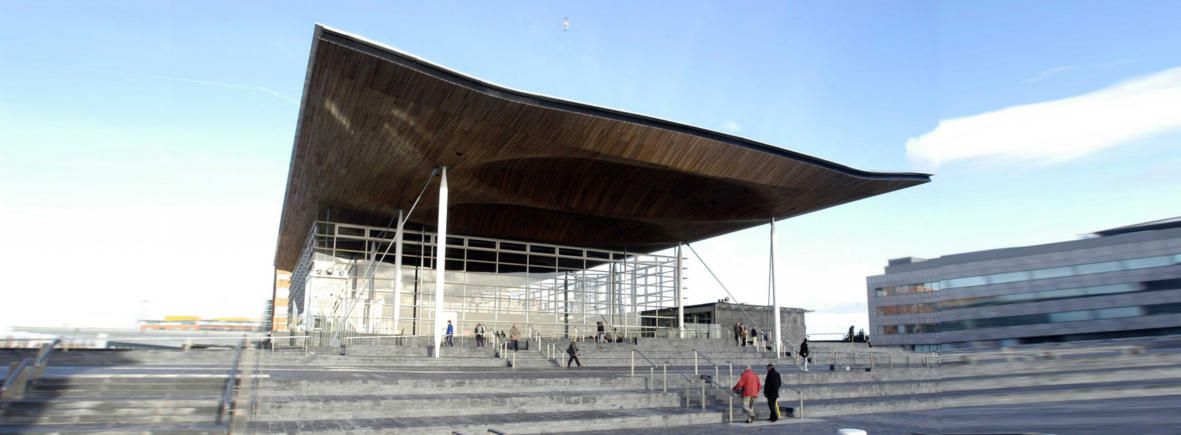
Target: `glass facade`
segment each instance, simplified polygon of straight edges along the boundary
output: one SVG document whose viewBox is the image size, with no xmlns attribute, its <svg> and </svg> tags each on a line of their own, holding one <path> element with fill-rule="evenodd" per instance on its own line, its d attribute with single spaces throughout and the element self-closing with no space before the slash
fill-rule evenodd
<svg viewBox="0 0 1181 435">
<path fill-rule="evenodd" d="M 990 306 L 1092 297 L 1141 292 L 1181 290 L 1181 279 L 1167 279 L 1133 283 L 1128 283 L 1050 290 L 1014 294 L 945 300 L 934 303 L 909 304 L 877 307 L 876 311 L 877 315 L 889 315 L 922 313 Z"/>
<path fill-rule="evenodd" d="M 675 306 L 676 257 L 672 257 L 474 237 L 449 235 L 446 241 L 444 313 L 457 325 L 457 334 L 470 334 L 477 323 L 483 323 L 489 332 L 506 331 L 515 323 L 525 336 L 534 332 L 546 335 L 593 334 L 599 321 L 611 329 L 634 335 L 656 335 L 668 332 L 640 325 L 665 325 L 671 322 L 656 319 L 659 309 Z M 394 295 L 394 233 L 383 228 L 317 221 L 301 265 L 293 274 L 291 293 L 291 327 L 303 330 L 342 330 L 350 334 L 375 334 L 432 335 L 435 324 L 434 294 L 436 287 L 435 253 L 439 241 L 434 233 L 405 230 L 403 243 L 401 296 Z M 394 310 L 398 310 L 398 326 L 394 328 Z"/>
<path fill-rule="evenodd" d="M 1040 269 L 947 279 L 939 282 L 883 287 L 875 289 L 875 296 L 879 297 L 944 290 L 1034 280 L 1046 279 L 1130 270 L 1164 267 L 1181 264 L 1181 254 L 1149 257 Z"/>
<path fill-rule="evenodd" d="M 1169 303 L 1153 305 L 1120 307 L 1086 310 L 1078 310 L 1039 314 L 998 317 L 957 321 L 940 322 L 937 327 L 932 324 L 916 324 L 879 326 L 877 333 L 885 335 L 904 333 L 939 332 L 947 332 L 974 329 L 1072 322 L 1123 318 L 1169 314 L 1181 314 L 1181 303 Z"/>
</svg>

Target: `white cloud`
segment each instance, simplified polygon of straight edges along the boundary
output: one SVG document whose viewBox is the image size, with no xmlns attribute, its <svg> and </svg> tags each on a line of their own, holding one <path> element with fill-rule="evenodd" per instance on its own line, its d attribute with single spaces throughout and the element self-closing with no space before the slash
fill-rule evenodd
<svg viewBox="0 0 1181 435">
<path fill-rule="evenodd" d="M 728 131 L 737 132 L 742 130 L 741 126 L 735 121 L 730 120 L 723 123 L 723 129 Z"/>
<path fill-rule="evenodd" d="M 1015 106 L 988 113 L 941 121 L 935 130 L 921 136 L 909 138 L 906 145 L 908 158 L 923 169 L 933 169 L 944 163 L 986 157 L 1008 160 L 1037 160 L 1054 163 L 1073 159 L 1104 149 L 1126 144 L 1151 135 L 1181 128 L 1181 68 L 1175 68 L 1124 81 L 1103 89 L 1074 97 L 1034 104 Z"/>
</svg>

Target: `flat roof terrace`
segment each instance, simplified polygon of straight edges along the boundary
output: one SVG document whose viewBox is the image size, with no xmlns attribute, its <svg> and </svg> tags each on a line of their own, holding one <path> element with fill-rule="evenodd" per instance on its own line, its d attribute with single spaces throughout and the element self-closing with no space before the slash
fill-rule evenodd
<svg viewBox="0 0 1181 435">
<path fill-rule="evenodd" d="M 412 204 L 432 168 L 449 165 L 450 198 L 448 226 L 451 233 L 639 252 L 650 252 L 707 238 L 929 182 L 928 174 L 865 171 L 740 137 L 647 116 L 510 89 L 436 65 L 387 46 L 317 24 L 303 92 L 281 220 L 275 264 L 279 269 L 293 270 L 318 211 L 326 207 L 356 211 L 359 215 L 390 216 Z M 437 221 L 437 195 L 427 194 L 408 221 L 429 226 Z"/>
</svg>

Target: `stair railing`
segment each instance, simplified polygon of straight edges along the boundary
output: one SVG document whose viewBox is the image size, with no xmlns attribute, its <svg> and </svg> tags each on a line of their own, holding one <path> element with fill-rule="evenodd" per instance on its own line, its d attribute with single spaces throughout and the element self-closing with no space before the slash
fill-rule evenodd
<svg viewBox="0 0 1181 435">
<path fill-rule="evenodd" d="M 695 374 L 698 374 L 698 362 L 697 360 L 698 356 L 704 359 L 715 367 L 715 379 L 719 377 L 719 365 L 697 350 L 695 348 L 693 351 L 695 356 L 694 360 L 695 370 Z"/>
<path fill-rule="evenodd" d="M 689 388 L 693 385 L 694 381 L 672 363 L 666 361 L 664 362 L 665 368 L 665 378 L 666 390 L 667 388 L 667 367 L 671 366 L 682 378 L 686 380 L 685 395 L 686 402 L 685 407 L 689 407 L 691 398 Z M 706 381 L 703 377 L 701 385 L 701 409 L 705 411 L 705 387 Z"/>
<path fill-rule="evenodd" d="M 233 402 L 234 398 L 233 393 L 238 380 L 238 369 L 243 349 L 246 341 L 242 340 L 237 347 L 235 356 L 225 384 L 225 387 L 219 404 L 216 423 L 220 424 L 224 422 L 232 426 L 232 415 L 234 404 Z"/>
<path fill-rule="evenodd" d="M 801 419 L 804 418 L 804 400 L 802 391 L 801 391 L 786 384 L 781 384 L 780 389 L 786 388 L 796 392 L 798 397 L 799 403 L 799 410 L 797 418 Z"/>
<path fill-rule="evenodd" d="M 3 386 L 0 386 L 0 400 L 13 400 L 23 398 L 27 388 L 29 372 L 34 363 L 34 358 L 25 358 L 18 364 L 14 363 L 15 367 L 10 367 L 8 375 Z"/>
<path fill-rule="evenodd" d="M 656 365 L 640 351 L 633 347 L 632 352 L 632 370 L 631 368 L 632 375 L 634 378 L 635 366 L 635 355 L 640 355 L 644 360 L 650 364 L 650 378 L 648 384 L 648 389 L 653 391 L 654 387 L 654 370 Z M 667 377 L 665 377 L 664 391 L 667 391 Z"/>
<path fill-rule="evenodd" d="M 727 396 L 729 404 L 728 419 L 728 423 L 733 423 L 734 419 L 734 395 L 732 390 L 727 387 L 724 387 L 718 384 L 716 374 L 714 378 L 710 378 L 707 376 L 702 376 L 703 384 L 703 410 L 704 408 L 704 385 L 707 383 L 721 391 Z"/>
</svg>

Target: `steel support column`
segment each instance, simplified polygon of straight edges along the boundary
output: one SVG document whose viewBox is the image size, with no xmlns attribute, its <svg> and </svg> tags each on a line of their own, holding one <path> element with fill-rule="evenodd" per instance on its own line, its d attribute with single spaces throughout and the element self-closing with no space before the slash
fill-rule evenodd
<svg viewBox="0 0 1181 435">
<path fill-rule="evenodd" d="M 675 252 L 675 278 L 676 301 L 678 308 L 678 319 L 679 337 L 683 339 L 686 336 L 684 322 L 684 301 L 682 293 L 683 287 L 682 252 L 682 244 L 678 242 Z"/>
<path fill-rule="evenodd" d="M 439 195 L 436 252 L 436 270 L 434 328 L 434 357 L 439 359 L 441 344 L 445 330 L 444 307 L 445 270 L 447 225 L 448 195 L 447 166 L 441 166 L 441 181 Z"/>
<path fill-rule="evenodd" d="M 770 270 L 773 314 L 774 324 L 774 334 L 776 359 L 778 359 L 781 353 L 781 345 L 782 341 L 781 328 L 781 315 L 779 305 L 777 299 L 775 265 L 775 257 L 777 248 L 776 235 L 775 220 L 772 216 L 771 221 L 771 242 L 771 265 Z"/>
<path fill-rule="evenodd" d="M 399 207 L 398 212 L 398 220 L 397 227 L 394 239 L 395 246 L 394 279 L 393 302 L 393 334 L 399 334 L 400 308 L 400 297 L 403 285 L 402 280 L 403 276 L 402 265 L 403 248 L 404 218 L 403 212 Z"/>
</svg>

